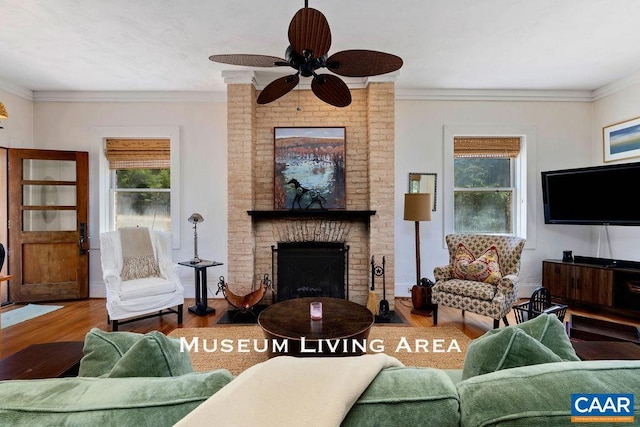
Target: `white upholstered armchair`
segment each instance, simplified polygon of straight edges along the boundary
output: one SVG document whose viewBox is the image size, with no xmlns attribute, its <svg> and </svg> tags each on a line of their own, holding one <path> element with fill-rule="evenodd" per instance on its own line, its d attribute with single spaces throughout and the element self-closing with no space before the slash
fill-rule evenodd
<svg viewBox="0 0 640 427">
<path fill-rule="evenodd" d="M 184 296 L 184 289 L 177 275 L 178 264 L 173 263 L 171 256 L 172 247 L 170 234 L 145 228 L 127 228 L 116 231 L 106 232 L 100 235 L 101 258 L 104 282 L 106 287 L 106 305 L 113 332 L 117 331 L 120 324 L 164 314 L 168 312 L 177 314 L 178 324 L 182 324 Z"/>
<path fill-rule="evenodd" d="M 434 325 L 437 325 L 437 305 L 441 305 L 461 309 L 463 314 L 467 311 L 494 318 L 494 328 L 498 328 L 500 319 L 508 326 L 507 315 L 518 298 L 518 279 L 521 255 L 525 242 L 522 238 L 506 236 L 463 234 L 446 235 L 446 241 L 449 252 L 449 265 L 434 268 L 436 282 L 432 289 L 433 317 Z"/>
</svg>

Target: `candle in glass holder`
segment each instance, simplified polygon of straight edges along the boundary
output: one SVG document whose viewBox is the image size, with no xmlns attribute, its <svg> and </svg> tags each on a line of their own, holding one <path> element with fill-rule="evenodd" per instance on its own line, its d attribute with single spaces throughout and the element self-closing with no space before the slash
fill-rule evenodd
<svg viewBox="0 0 640 427">
<path fill-rule="evenodd" d="M 321 320 L 322 318 L 322 302 L 316 301 L 314 301 L 310 303 L 310 316 L 312 320 Z"/>
</svg>

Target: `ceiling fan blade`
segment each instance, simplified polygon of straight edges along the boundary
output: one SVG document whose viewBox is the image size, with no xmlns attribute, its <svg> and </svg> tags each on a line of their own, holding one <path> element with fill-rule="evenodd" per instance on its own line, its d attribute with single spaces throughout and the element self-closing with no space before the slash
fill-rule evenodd
<svg viewBox="0 0 640 427">
<path fill-rule="evenodd" d="M 304 51 L 310 51 L 313 59 L 318 58 L 328 53 L 331 43 L 331 34 L 328 22 L 323 14 L 315 9 L 306 7 L 299 10 L 293 17 L 288 30 L 288 36 L 290 44 L 296 52 L 304 56 Z"/>
<path fill-rule="evenodd" d="M 286 60 L 278 57 L 264 55 L 244 54 L 222 54 L 220 55 L 213 55 L 209 57 L 210 61 L 221 63 L 235 65 L 255 67 L 271 67 L 289 65 Z"/>
<path fill-rule="evenodd" d="M 293 74 L 295 75 L 286 76 L 275 80 L 270 83 L 262 90 L 257 99 L 257 104 L 267 104 L 283 96 L 296 87 L 299 82 L 299 78 L 298 74 Z"/>
<path fill-rule="evenodd" d="M 311 83 L 311 89 L 316 96 L 323 101 L 331 105 L 338 107 L 345 107 L 351 104 L 351 96 L 350 91 L 346 84 L 338 77 L 330 74 L 321 74 L 314 77 Z"/>
<path fill-rule="evenodd" d="M 348 77 L 364 77 L 384 74 L 395 71 L 401 68 L 403 64 L 402 59 L 398 56 L 382 52 L 367 50 L 346 50 L 335 53 L 327 59 L 327 68 L 336 74 Z"/>
</svg>

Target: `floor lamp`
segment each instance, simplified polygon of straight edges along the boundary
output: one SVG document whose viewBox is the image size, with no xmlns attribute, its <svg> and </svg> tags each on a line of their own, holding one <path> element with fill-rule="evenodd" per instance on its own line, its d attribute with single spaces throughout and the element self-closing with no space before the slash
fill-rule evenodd
<svg viewBox="0 0 640 427">
<path fill-rule="evenodd" d="M 421 281 L 421 275 L 420 266 L 421 262 L 420 255 L 420 238 L 419 221 L 431 221 L 432 203 L 431 193 L 412 193 L 410 194 L 405 194 L 404 205 L 404 220 L 415 221 L 415 239 L 416 261 L 416 284 L 420 288 Z M 425 312 L 424 314 L 418 311 L 416 306 L 415 314 L 420 314 L 429 315 Z M 423 290 L 419 288 L 415 291 Z"/>
</svg>

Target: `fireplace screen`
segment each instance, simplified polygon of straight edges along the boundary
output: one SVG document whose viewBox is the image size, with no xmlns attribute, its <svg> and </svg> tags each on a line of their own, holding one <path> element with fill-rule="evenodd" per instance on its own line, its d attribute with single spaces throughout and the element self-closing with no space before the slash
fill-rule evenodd
<svg viewBox="0 0 640 427">
<path fill-rule="evenodd" d="M 294 298 L 309 297 L 320 297 L 347 298 L 347 289 L 348 283 L 345 279 L 348 275 L 348 247 L 341 243 L 332 243 L 305 242 L 301 243 L 279 243 L 277 249 L 274 248 L 274 257 L 278 260 L 273 264 L 278 268 L 274 272 L 277 300 L 281 301 Z"/>
</svg>

